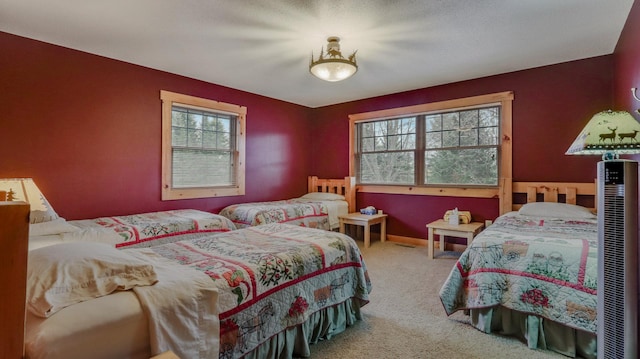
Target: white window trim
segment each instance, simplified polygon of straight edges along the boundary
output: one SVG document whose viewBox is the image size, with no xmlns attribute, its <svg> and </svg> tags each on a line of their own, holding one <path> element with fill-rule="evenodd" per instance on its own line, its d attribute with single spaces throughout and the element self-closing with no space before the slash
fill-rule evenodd
<svg viewBox="0 0 640 359">
<path fill-rule="evenodd" d="M 159 95 L 162 101 L 162 200 L 172 200 L 245 195 L 245 155 L 246 133 L 246 107 L 162 90 Z M 175 106 L 187 107 L 211 112 L 226 113 L 237 116 L 237 124 L 235 160 L 236 170 L 236 182 L 235 186 L 213 187 L 173 188 L 172 179 L 172 108 Z"/>
<path fill-rule="evenodd" d="M 382 110 L 349 115 L 349 157 L 350 176 L 355 176 L 356 124 L 360 122 L 422 114 L 431 112 L 452 110 L 492 104 L 500 104 L 501 108 L 500 137 L 500 176 L 497 188 L 453 187 L 438 187 L 430 186 L 426 187 L 395 185 L 358 185 L 358 192 L 421 195 L 490 198 L 497 198 L 501 196 L 504 182 L 511 183 L 512 173 L 512 103 L 514 96 L 512 91 L 503 92 L 464 98 Z"/>
</svg>

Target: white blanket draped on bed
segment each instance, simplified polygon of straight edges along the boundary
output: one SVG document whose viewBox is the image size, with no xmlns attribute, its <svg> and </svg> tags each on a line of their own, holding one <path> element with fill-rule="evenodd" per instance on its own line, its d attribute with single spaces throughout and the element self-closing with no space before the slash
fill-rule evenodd
<svg viewBox="0 0 640 359">
<path fill-rule="evenodd" d="M 126 251 L 143 260 L 152 262 L 159 279 L 155 285 L 135 287 L 134 290 L 149 321 L 150 342 L 153 355 L 166 351 L 171 350 L 181 358 L 214 358 L 218 356 L 219 348 L 219 326 L 217 301 L 218 291 L 213 285 L 212 280 L 205 274 L 187 267 L 176 264 L 160 256 L 148 249 L 132 249 Z"/>
</svg>

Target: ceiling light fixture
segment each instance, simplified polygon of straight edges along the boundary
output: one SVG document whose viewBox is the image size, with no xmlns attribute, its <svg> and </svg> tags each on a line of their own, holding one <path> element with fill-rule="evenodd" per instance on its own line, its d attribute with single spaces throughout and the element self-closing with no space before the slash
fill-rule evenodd
<svg viewBox="0 0 640 359">
<path fill-rule="evenodd" d="M 313 75 L 323 80 L 334 82 L 343 80 L 348 78 L 355 74 L 358 68 L 356 61 L 356 49 L 346 60 L 342 55 L 339 44 L 340 38 L 333 36 L 327 39 L 328 42 L 326 52 L 322 48 L 318 59 L 314 61 L 313 53 L 312 53 L 309 70 Z"/>
</svg>

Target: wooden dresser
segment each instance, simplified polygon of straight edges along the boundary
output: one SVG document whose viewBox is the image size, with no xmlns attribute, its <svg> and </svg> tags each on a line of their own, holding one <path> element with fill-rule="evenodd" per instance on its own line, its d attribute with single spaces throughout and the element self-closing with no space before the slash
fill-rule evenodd
<svg viewBox="0 0 640 359">
<path fill-rule="evenodd" d="M 26 283 L 28 248 L 29 216 L 30 206 L 23 202 L 0 202 L 0 276 L 1 280 L 0 287 L 0 332 L 0 358 L 13 359 L 23 358 L 24 353 Z"/>
</svg>

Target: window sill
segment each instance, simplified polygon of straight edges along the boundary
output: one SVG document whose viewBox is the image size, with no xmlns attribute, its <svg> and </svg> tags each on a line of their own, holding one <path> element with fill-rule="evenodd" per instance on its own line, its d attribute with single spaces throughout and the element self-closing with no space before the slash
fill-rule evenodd
<svg viewBox="0 0 640 359">
<path fill-rule="evenodd" d="M 446 196 L 457 197 L 488 198 L 498 198 L 500 192 L 499 188 L 463 188 L 453 187 L 449 188 L 439 187 L 424 187 L 402 186 L 367 185 L 358 185 L 357 192 L 370 193 L 399 194 L 406 195 Z"/>
</svg>

